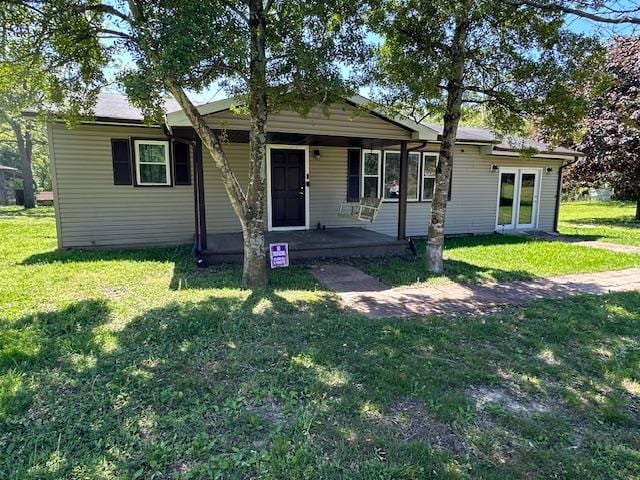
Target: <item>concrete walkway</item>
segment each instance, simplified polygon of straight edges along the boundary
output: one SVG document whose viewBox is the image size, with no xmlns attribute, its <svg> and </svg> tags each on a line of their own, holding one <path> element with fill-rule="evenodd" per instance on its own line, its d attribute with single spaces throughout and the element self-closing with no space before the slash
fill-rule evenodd
<svg viewBox="0 0 640 480">
<path fill-rule="evenodd" d="M 344 306 L 372 318 L 393 317 L 404 317 L 416 315 L 490 313 L 506 306 L 524 304 L 536 299 L 549 298 L 561 298 L 578 294 L 602 294 L 612 292 L 640 290 L 640 268 L 636 268 L 587 274 L 576 274 L 531 280 L 505 283 L 463 285 L 452 283 L 439 286 L 391 288 L 378 280 L 351 266 L 331 264 L 315 265 L 311 271 L 317 280 L 336 292 Z"/>
</svg>

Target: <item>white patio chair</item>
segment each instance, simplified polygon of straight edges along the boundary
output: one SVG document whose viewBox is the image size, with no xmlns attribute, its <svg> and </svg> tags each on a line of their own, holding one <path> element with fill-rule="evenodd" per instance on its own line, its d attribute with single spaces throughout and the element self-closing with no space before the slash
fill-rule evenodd
<svg viewBox="0 0 640 480">
<path fill-rule="evenodd" d="M 351 218 L 362 221 L 374 222 L 378 214 L 382 202 L 381 198 L 362 197 L 357 204 L 352 202 L 345 201 L 341 203 L 338 214 L 338 216 Z"/>
</svg>

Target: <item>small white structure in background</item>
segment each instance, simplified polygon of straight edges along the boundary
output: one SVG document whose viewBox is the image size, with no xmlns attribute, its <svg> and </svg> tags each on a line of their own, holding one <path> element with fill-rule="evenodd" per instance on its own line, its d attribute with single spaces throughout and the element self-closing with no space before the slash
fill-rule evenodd
<svg viewBox="0 0 640 480">
<path fill-rule="evenodd" d="M 589 196 L 591 200 L 602 201 L 607 201 L 611 200 L 612 193 L 612 189 L 602 188 L 598 189 L 592 188 L 589 191 Z"/>
</svg>

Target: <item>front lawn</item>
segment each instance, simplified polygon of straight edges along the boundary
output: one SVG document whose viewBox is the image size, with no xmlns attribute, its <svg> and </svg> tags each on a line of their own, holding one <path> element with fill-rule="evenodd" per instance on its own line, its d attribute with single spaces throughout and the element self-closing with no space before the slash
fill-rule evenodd
<svg viewBox="0 0 640 480">
<path fill-rule="evenodd" d="M 425 240 L 416 240 L 418 255 L 415 259 L 409 257 L 389 259 L 381 262 L 377 261 L 360 262 L 360 266 L 370 274 L 393 286 L 414 285 L 450 282 L 468 283 L 501 282 L 529 279 L 573 273 L 593 272 L 611 270 L 640 266 L 640 254 L 626 254 L 564 243 L 544 241 L 522 236 L 493 234 L 489 235 L 448 238 L 445 243 L 445 275 L 432 275 L 426 270 L 424 256 L 426 249 Z"/>
<path fill-rule="evenodd" d="M 640 246 L 640 222 L 635 220 L 635 204 L 631 202 L 570 202 L 561 204 L 559 230 L 563 235 L 572 236 L 587 240 L 597 240 L 615 243 Z"/>
<path fill-rule="evenodd" d="M 379 262 L 375 261 L 358 263 L 364 270 L 392 286 L 417 285 L 450 282 L 468 283 L 501 282 L 528 279 L 574 273 L 584 273 L 619 269 L 640 266 L 640 254 L 627 254 L 563 243 L 542 241 L 522 236 L 494 235 L 447 238 L 445 245 L 445 275 L 435 276 L 426 272 L 424 256 L 426 246 L 423 240 L 416 241 L 418 256 L 415 260 L 408 257 Z M 561 205 L 560 231 L 563 235 L 574 236 L 578 239 L 604 241 L 640 245 L 640 224 L 634 221 L 634 206 L 627 202 L 575 202 Z"/>
<path fill-rule="evenodd" d="M 276 272 L 268 291 L 244 291 L 239 288 L 239 267 L 195 269 L 188 247 L 55 253 L 55 228 L 49 212 L 7 216 L 0 212 L 0 478 L 114 479 L 119 478 L 415 479 L 432 478 L 632 478 L 640 476 L 640 337 L 640 294 L 632 293 L 541 302 L 495 315 L 371 320 L 341 310 L 332 295 L 320 289 L 303 267 Z"/>
</svg>

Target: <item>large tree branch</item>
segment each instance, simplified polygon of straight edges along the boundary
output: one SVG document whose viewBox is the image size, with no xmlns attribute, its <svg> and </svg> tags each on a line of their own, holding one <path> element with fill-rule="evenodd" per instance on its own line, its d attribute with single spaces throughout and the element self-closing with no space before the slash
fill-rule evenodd
<svg viewBox="0 0 640 480">
<path fill-rule="evenodd" d="M 143 20 L 143 15 L 139 4 L 137 0 L 128 0 L 129 9 L 130 9 L 132 17 L 135 21 L 138 21 Z"/>
<path fill-rule="evenodd" d="M 77 6 L 76 5 L 75 9 L 78 13 L 82 13 L 88 11 L 90 11 L 112 15 L 121 19 L 127 22 L 127 23 L 131 23 L 133 19 L 128 15 L 118 10 L 114 7 L 109 5 L 103 4 L 99 4 L 95 5 Z"/>
<path fill-rule="evenodd" d="M 212 157 L 216 165 L 221 171 L 223 184 L 226 190 L 233 208 L 237 216 L 244 222 L 248 209 L 246 196 L 229 164 L 218 138 L 205 121 L 195 105 L 193 104 L 184 91 L 172 78 L 167 78 L 166 83 L 167 87 L 183 110 L 203 144 Z"/>
<path fill-rule="evenodd" d="M 249 17 L 243 12 L 240 9 L 233 5 L 229 5 L 229 8 L 234 12 L 248 24 L 249 22 Z"/>
<path fill-rule="evenodd" d="M 270 9 L 271 9 L 275 2 L 275 0 L 266 0 L 264 7 L 264 11 L 265 15 L 269 13 Z"/>
<path fill-rule="evenodd" d="M 501 0 L 505 3 L 516 6 L 528 6 L 550 11 L 557 11 L 588 19 L 599 23 L 618 24 L 633 24 L 640 25 L 640 16 L 623 15 L 619 15 L 612 17 L 590 12 L 580 9 L 571 7 L 562 3 L 540 1 L 538 0 Z"/>
<path fill-rule="evenodd" d="M 134 37 L 130 35 L 120 31 L 109 29 L 104 28 L 100 28 L 96 32 L 107 35 L 111 36 L 108 38 L 118 38 L 127 40 L 132 41 L 134 41 Z"/>
</svg>

